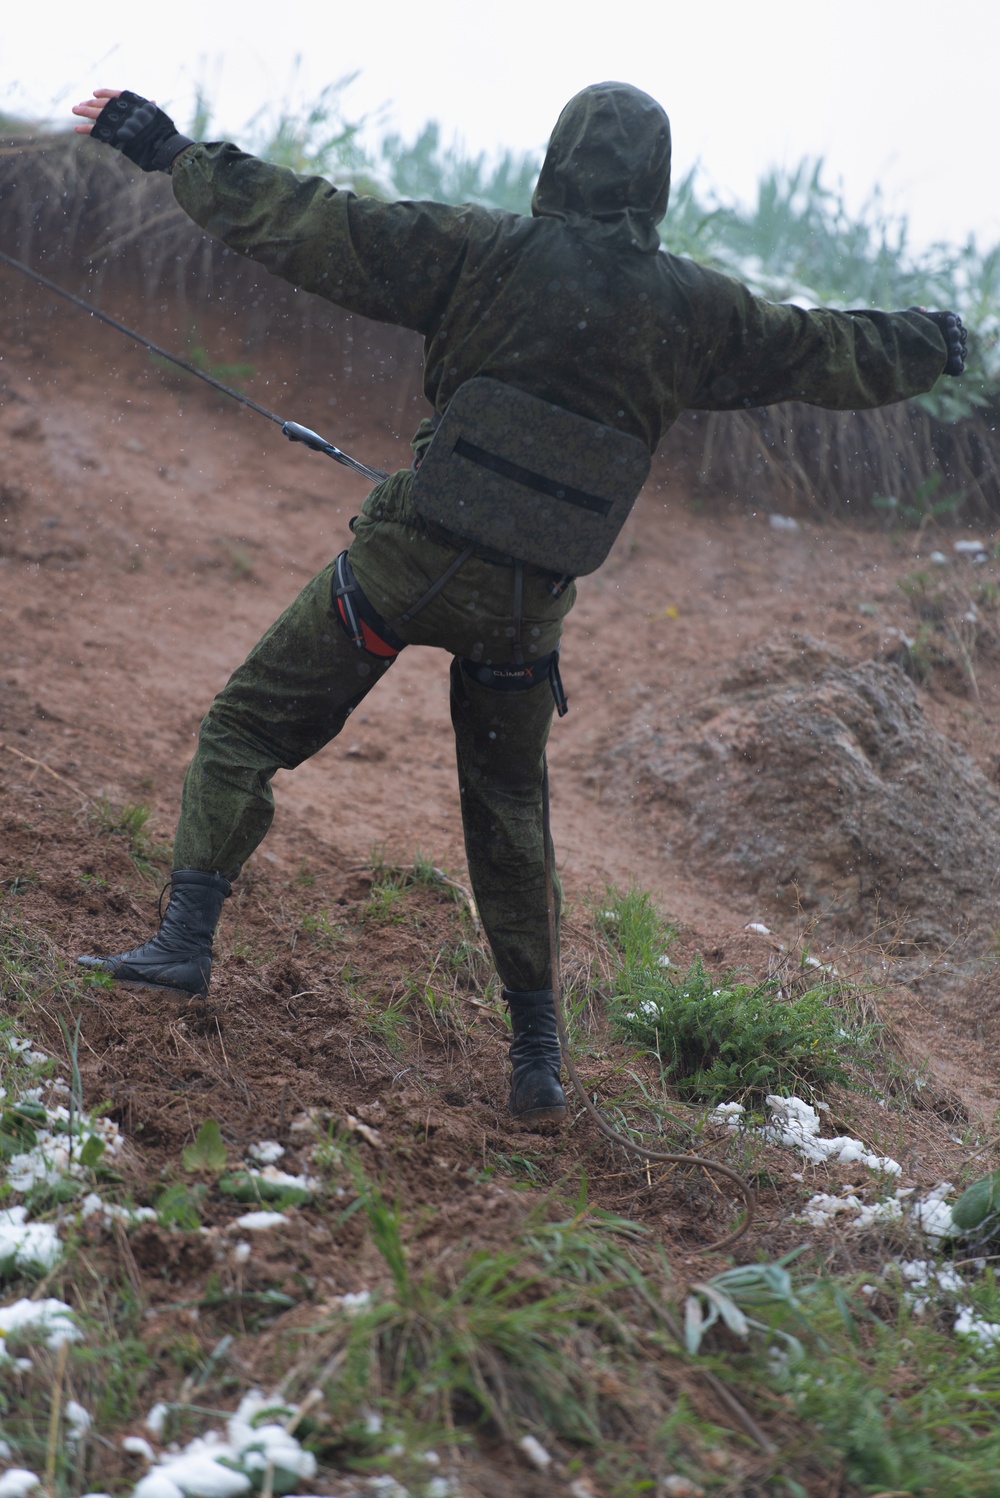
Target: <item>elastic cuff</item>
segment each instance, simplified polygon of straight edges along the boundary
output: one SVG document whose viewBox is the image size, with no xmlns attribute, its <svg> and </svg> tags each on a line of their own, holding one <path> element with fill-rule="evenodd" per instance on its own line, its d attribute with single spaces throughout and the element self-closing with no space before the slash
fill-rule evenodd
<svg viewBox="0 0 1000 1498">
<path fill-rule="evenodd" d="M 169 174 L 176 158 L 182 151 L 196 142 L 181 134 L 177 133 L 165 139 L 157 146 L 154 156 L 152 170 L 162 171 Z"/>
<path fill-rule="evenodd" d="M 554 999 L 553 989 L 525 991 L 519 991 L 503 988 L 503 996 L 506 1002 L 526 1007 L 532 1006 L 537 1007 L 552 1006 Z"/>
<path fill-rule="evenodd" d="M 184 869 L 172 871 L 171 878 L 172 885 L 185 886 L 201 886 L 215 889 L 222 888 L 224 898 L 228 898 L 232 891 L 232 883 L 222 875 L 216 872 Z"/>
</svg>

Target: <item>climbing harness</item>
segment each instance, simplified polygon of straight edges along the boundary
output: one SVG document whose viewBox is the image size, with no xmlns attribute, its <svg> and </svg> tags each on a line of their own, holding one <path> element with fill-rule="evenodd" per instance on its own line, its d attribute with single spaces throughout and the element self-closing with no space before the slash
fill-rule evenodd
<svg viewBox="0 0 1000 1498">
<path fill-rule="evenodd" d="M 285 419 L 208 373 L 154 342 L 16 259 L 0 250 L 0 261 L 22 273 L 148 349 L 160 357 L 164 358 L 278 425 L 289 440 L 301 442 L 312 450 L 320 452 L 375 482 L 380 482 L 389 476 L 386 472 L 369 466 L 352 457 L 309 428 Z"/>
<path fill-rule="evenodd" d="M 408 643 L 397 635 L 370 603 L 357 581 L 346 550 L 336 558 L 333 582 L 333 601 L 342 625 L 350 640 L 358 649 L 383 658 L 394 659 Z"/>
<path fill-rule="evenodd" d="M 718 1161 L 692 1153 L 654 1150 L 616 1131 L 603 1118 L 589 1097 L 571 1056 L 562 1000 L 553 880 L 554 859 L 551 832 L 549 788 L 547 760 L 543 757 L 542 797 L 543 842 L 551 977 L 557 1029 L 564 1061 L 578 1099 L 601 1133 L 611 1141 L 648 1162 L 657 1161 L 672 1164 L 694 1166 L 729 1179 L 738 1189 L 746 1205 L 745 1216 L 733 1231 L 698 1252 L 705 1254 L 719 1252 L 730 1247 L 747 1232 L 753 1220 L 756 1202 L 752 1189 L 743 1177 L 730 1167 Z"/>
<path fill-rule="evenodd" d="M 529 689 L 548 679 L 558 716 L 565 716 L 568 710 L 568 704 L 559 669 L 559 646 L 548 654 L 526 663 L 495 666 L 460 658 L 459 663 L 463 673 L 480 684 L 500 692 L 515 692 Z"/>
<path fill-rule="evenodd" d="M 346 549 L 336 557 L 332 583 L 332 600 L 342 627 L 356 649 L 392 661 L 409 643 L 397 633 L 393 624 L 388 623 L 372 605 L 358 583 Z M 557 646 L 552 652 L 528 662 L 522 661 L 496 666 L 461 658 L 459 665 L 468 676 L 491 689 L 506 692 L 527 690 L 548 680 L 559 717 L 564 716 L 569 709 L 559 670 Z M 401 623 L 410 619 L 436 594 L 458 567 L 454 562 L 443 580 L 439 578 L 423 597 L 399 618 Z M 464 552 L 456 561 L 459 565 L 468 559 Z"/>
</svg>

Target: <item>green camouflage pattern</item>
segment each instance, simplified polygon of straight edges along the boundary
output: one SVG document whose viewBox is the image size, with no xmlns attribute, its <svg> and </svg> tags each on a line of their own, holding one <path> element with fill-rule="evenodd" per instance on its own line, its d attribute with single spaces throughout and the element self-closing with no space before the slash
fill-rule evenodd
<svg viewBox="0 0 1000 1498">
<path fill-rule="evenodd" d="M 424 389 L 431 406 L 442 415 L 460 386 L 477 377 L 493 379 L 638 439 L 651 453 L 684 408 L 732 409 L 794 399 L 845 411 L 902 400 L 928 390 L 943 371 L 947 348 L 934 321 L 920 313 L 810 311 L 766 302 L 730 277 L 659 250 L 657 229 L 669 192 L 670 126 L 656 101 L 624 84 L 603 84 L 585 90 L 566 106 L 552 139 L 529 216 L 422 201 L 385 203 L 258 160 L 227 143 L 198 144 L 182 152 L 171 174 L 178 203 L 206 230 L 284 279 L 362 316 L 415 329 L 424 339 Z M 331 739 L 389 665 L 352 647 L 333 614 L 329 567 L 313 580 L 237 670 L 208 713 L 185 787 L 174 865 L 235 875 L 269 827 L 275 806 L 269 784 L 276 768 L 292 768 Z M 553 708 L 547 684 L 505 694 L 472 681 L 452 662 L 452 703 L 466 844 L 473 887 L 503 982 L 514 990 L 546 989 L 550 981 L 541 823 L 542 759 Z M 396 619 L 440 577 L 457 553 L 414 509 L 412 472 L 400 472 L 371 491 L 354 526 L 351 560 L 360 586 L 385 619 Z M 512 569 L 477 554 L 402 632 L 405 639 L 486 664 L 512 660 Z M 523 636 L 526 657 L 553 649 L 575 592 L 552 599 L 543 573 L 526 569 Z M 419 456 L 432 436 L 426 420 L 413 441 Z"/>
<path fill-rule="evenodd" d="M 648 475 L 651 455 L 639 440 L 606 425 L 594 423 L 500 382 L 479 377 L 460 387 L 423 457 L 413 488 L 413 501 L 420 514 L 463 538 L 559 574 L 578 576 L 593 572 L 604 562 Z"/>
<path fill-rule="evenodd" d="M 835 409 L 865 409 L 928 391 L 943 371 L 947 349 L 935 322 L 918 312 L 813 311 L 766 302 L 731 277 L 657 249 L 650 229 L 665 207 L 669 180 L 669 135 L 662 110 L 638 90 L 612 83 L 584 90 L 564 109 L 539 180 L 531 217 L 469 205 L 379 201 L 261 161 L 226 143 L 196 144 L 178 158 L 172 178 L 177 201 L 203 228 L 292 283 L 363 316 L 412 328 L 424 338 L 424 391 L 441 415 L 460 385 L 477 376 L 489 377 L 639 438 L 651 452 L 685 408 L 730 409 L 796 399 Z M 619 167 L 638 198 L 623 209 L 608 184 Z"/>
<path fill-rule="evenodd" d="M 265 634 L 214 701 L 201 727 L 197 751 L 186 777 L 173 855 L 174 868 L 217 871 L 232 880 L 268 831 L 276 809 L 270 782 L 277 769 L 291 770 L 337 736 L 348 717 L 391 666 L 391 661 L 356 649 L 344 632 L 332 602 L 333 562 L 320 572 Z M 547 679 L 525 691 L 503 694 L 471 680 L 455 661 L 452 670 L 451 711 L 455 734 L 462 815 L 472 889 L 500 976 L 507 987 L 520 991 L 551 987 L 541 821 L 542 762 L 554 705 Z M 447 551 L 407 524 L 404 474 L 376 488 L 350 553 L 355 572 L 386 611 L 412 601 L 424 578 L 439 577 Z M 511 569 L 476 559 L 406 629 L 412 642 L 451 648 L 482 662 L 509 657 Z M 525 654 L 542 656 L 554 648 L 573 592 L 553 601 L 537 575 L 525 577 Z M 393 552 L 407 561 L 400 578 L 381 567 Z M 382 594 L 370 580 L 380 575 L 385 585 Z M 557 911 L 562 891 L 555 880 Z M 372 511 L 395 518 L 373 519 Z"/>
</svg>

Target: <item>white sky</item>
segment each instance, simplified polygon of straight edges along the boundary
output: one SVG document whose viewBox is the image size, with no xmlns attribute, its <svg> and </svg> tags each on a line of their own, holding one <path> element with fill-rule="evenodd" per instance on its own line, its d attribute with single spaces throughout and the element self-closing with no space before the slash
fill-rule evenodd
<svg viewBox="0 0 1000 1498">
<path fill-rule="evenodd" d="M 346 95 L 349 116 L 378 116 L 410 138 L 429 117 L 441 121 L 446 140 L 458 135 L 470 150 L 543 147 L 561 105 L 583 85 L 611 77 L 632 82 L 659 98 L 672 118 L 675 177 L 700 161 L 704 180 L 727 195 L 750 200 L 760 171 L 771 165 L 795 165 L 804 155 L 826 157 L 828 183 L 841 184 L 855 207 L 879 184 L 891 209 L 909 215 L 915 243 L 962 242 L 974 231 L 984 246 L 1000 242 L 1000 190 L 995 166 L 1000 68 L 1000 4 L 993 0 L 715 0 L 426 0 L 322 0 L 232 0 L 95 6 L 83 0 L 48 0 L 42 11 L 7 0 L 0 30 L 0 110 L 54 120 L 97 85 L 130 87 L 172 108 L 182 129 L 190 118 L 197 81 L 214 103 L 219 135 L 234 135 L 264 103 L 314 99 L 325 84 L 357 69 L 361 74 Z"/>
</svg>

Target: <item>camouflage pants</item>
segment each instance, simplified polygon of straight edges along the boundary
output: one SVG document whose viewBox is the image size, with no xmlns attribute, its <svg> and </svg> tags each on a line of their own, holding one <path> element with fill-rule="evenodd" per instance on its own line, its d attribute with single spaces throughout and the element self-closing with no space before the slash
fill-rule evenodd
<svg viewBox="0 0 1000 1498">
<path fill-rule="evenodd" d="M 512 646 L 512 568 L 473 556 L 425 609 L 398 631 L 407 643 L 433 646 L 451 653 L 451 700 L 466 851 L 473 890 L 502 981 L 514 990 L 550 987 L 541 808 L 542 763 L 554 706 L 547 679 L 525 690 L 509 692 L 482 685 L 460 666 L 460 660 L 495 665 L 510 663 Z M 196 755 L 187 773 L 174 851 L 174 867 L 217 871 L 232 880 L 266 834 L 275 812 L 270 780 L 277 769 L 293 769 L 340 733 L 348 716 L 389 669 L 392 661 L 357 648 L 341 626 L 332 596 L 333 562 L 316 576 L 262 638 L 216 698 L 202 725 Z M 384 619 L 395 619 L 430 587 L 454 559 L 456 550 L 431 538 L 409 504 L 411 474 L 400 472 L 373 490 L 353 525 L 356 535 L 348 555 L 363 593 Z M 544 574 L 527 569 L 524 581 L 522 638 L 526 658 L 546 656 L 558 643 L 562 620 L 575 598 L 572 586 L 557 600 L 550 595 Z M 561 894 L 556 877 L 557 911 Z"/>
</svg>

